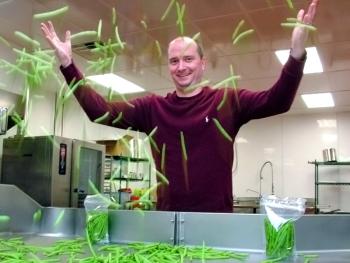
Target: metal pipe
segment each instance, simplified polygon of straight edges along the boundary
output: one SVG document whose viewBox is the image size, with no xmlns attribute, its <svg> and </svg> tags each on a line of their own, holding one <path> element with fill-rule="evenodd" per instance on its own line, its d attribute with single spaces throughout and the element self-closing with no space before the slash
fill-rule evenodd
<svg viewBox="0 0 350 263">
<path fill-rule="evenodd" d="M 272 185 L 271 184 L 272 195 L 274 195 L 274 184 L 273 169 L 273 165 L 271 161 L 268 161 L 264 162 L 260 169 L 259 176 L 259 182 L 260 180 L 259 189 L 259 194 L 261 197 L 261 184 L 263 179 L 262 172 L 264 167 L 268 164 L 270 165 L 271 169 Z"/>
</svg>

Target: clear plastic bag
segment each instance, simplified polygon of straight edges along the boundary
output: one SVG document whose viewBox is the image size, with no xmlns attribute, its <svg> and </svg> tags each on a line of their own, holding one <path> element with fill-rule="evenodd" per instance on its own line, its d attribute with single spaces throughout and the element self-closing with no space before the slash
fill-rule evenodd
<svg viewBox="0 0 350 263">
<path fill-rule="evenodd" d="M 274 196 L 268 196 L 266 197 L 262 197 L 260 205 L 262 209 L 268 216 L 264 219 L 266 247 L 266 254 L 268 258 L 284 258 L 292 255 L 294 250 L 295 243 L 294 236 L 294 222 L 304 214 L 305 210 L 305 204 L 306 200 L 302 198 L 288 198 L 281 199 Z"/>
<path fill-rule="evenodd" d="M 85 198 L 84 203 L 85 208 L 86 212 L 86 231 L 89 239 L 92 244 L 97 243 L 108 243 L 108 209 L 109 203 L 107 202 L 105 197 L 100 194 L 94 195 L 89 195 Z"/>
</svg>

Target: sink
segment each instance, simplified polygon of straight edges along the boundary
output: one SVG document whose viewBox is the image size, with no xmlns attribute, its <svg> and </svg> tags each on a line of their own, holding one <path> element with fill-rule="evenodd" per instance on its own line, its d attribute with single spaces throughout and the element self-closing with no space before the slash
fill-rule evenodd
<svg viewBox="0 0 350 263">
<path fill-rule="evenodd" d="M 260 201 L 261 200 L 257 197 L 236 197 L 233 202 L 234 212 L 237 213 L 257 213 L 260 207 L 259 205 Z"/>
</svg>

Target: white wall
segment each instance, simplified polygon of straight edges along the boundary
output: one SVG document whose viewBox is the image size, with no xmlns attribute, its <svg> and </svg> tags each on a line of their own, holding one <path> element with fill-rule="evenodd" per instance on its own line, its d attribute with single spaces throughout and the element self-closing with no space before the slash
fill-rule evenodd
<svg viewBox="0 0 350 263">
<path fill-rule="evenodd" d="M 282 197 L 290 196 L 310 198 L 314 198 L 314 166 L 307 161 L 322 160 L 322 149 L 327 148 L 336 148 L 338 161 L 350 161 L 350 142 L 348 138 L 350 131 L 350 112 L 329 114 L 325 113 L 302 115 L 284 115 L 258 120 L 254 120 L 242 127 L 238 135 L 239 141 L 245 138 L 246 142 L 237 142 L 238 156 L 238 168 L 234 175 L 233 186 L 235 196 L 254 196 L 254 193 L 247 191 L 248 188 L 259 191 L 259 171 L 262 164 L 266 161 L 271 161 L 273 165 L 275 193 Z M 329 205 L 334 208 L 350 211 L 350 205 L 346 201 L 350 196 L 349 186 L 320 186 L 320 204 Z M 320 167 L 319 173 L 322 179 L 329 181 L 340 180 L 350 182 L 350 166 L 338 167 Z M 270 169 L 267 165 L 263 171 L 262 194 L 271 194 L 271 174 Z M 336 121 L 336 127 L 330 128 L 320 128 L 317 121 L 324 119 Z"/>
</svg>

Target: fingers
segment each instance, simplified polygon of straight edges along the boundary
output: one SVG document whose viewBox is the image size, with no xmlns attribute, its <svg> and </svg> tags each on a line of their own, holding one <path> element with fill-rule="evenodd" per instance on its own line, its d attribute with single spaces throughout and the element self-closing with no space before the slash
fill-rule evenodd
<svg viewBox="0 0 350 263">
<path fill-rule="evenodd" d="M 312 24 L 313 20 L 315 16 L 318 3 L 318 0 L 313 0 L 308 9 L 307 13 L 304 18 L 303 21 L 304 23 L 308 24 Z"/>
<path fill-rule="evenodd" d="M 71 34 L 69 30 L 67 32 L 66 30 L 65 37 L 65 42 L 70 43 L 71 39 Z"/>
<path fill-rule="evenodd" d="M 298 12 L 297 16 L 297 20 L 303 22 L 304 14 L 306 12 L 302 9 Z"/>
</svg>

